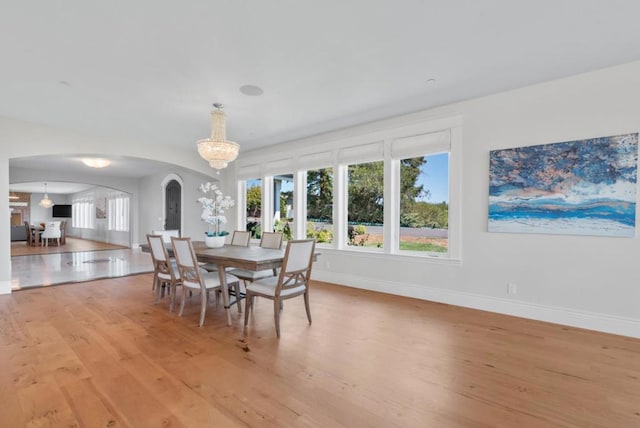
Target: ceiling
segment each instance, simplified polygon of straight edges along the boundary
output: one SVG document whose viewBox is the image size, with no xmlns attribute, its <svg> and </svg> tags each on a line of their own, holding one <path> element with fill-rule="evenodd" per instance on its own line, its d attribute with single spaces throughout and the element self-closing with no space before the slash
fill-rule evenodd
<svg viewBox="0 0 640 428">
<path fill-rule="evenodd" d="M 97 186 L 85 184 L 62 182 L 47 182 L 47 194 L 69 194 L 78 193 Z M 42 194 L 45 190 L 44 182 L 30 182 L 26 183 L 10 184 L 10 192 L 18 192 Z"/>
<path fill-rule="evenodd" d="M 640 59 L 640 2 L 632 0 L 552 0 L 530 1 L 491 0 L 313 1 L 308 0 L 159 2 L 150 0 L 95 2 L 73 1 L 3 2 L 0 18 L 0 94 L 0 115 L 81 131 L 94 135 L 195 150 L 195 141 L 210 135 L 209 109 L 214 101 L 226 104 L 228 138 L 240 143 L 242 151 L 361 123 L 454 102 Z M 265 92 L 260 96 L 248 96 L 239 91 L 241 85 L 257 85 Z"/>
</svg>

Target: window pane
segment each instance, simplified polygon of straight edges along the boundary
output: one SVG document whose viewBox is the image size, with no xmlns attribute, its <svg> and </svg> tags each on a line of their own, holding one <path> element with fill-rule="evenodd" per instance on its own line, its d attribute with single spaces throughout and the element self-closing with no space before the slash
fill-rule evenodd
<svg viewBox="0 0 640 428">
<path fill-rule="evenodd" d="M 246 180 L 246 193 L 245 197 L 246 205 L 246 230 L 252 232 L 252 238 L 260 238 L 262 229 L 261 226 L 262 206 L 261 208 L 262 200 L 262 180 L 260 179 Z"/>
<path fill-rule="evenodd" d="M 315 238 L 318 243 L 331 243 L 333 239 L 333 168 L 324 168 L 326 169 L 313 170 L 307 171 L 306 191 L 307 193 L 307 227 L 306 232 L 307 238 Z"/>
<path fill-rule="evenodd" d="M 362 246 L 376 248 L 381 248 L 383 244 L 383 228 L 384 202 L 383 198 L 384 184 L 384 174 L 383 161 L 350 165 L 348 165 L 348 246 Z"/>
<path fill-rule="evenodd" d="M 444 153 L 415 158 L 400 160 L 400 250 L 448 253 L 448 211 L 449 189 L 449 153 Z"/>
<path fill-rule="evenodd" d="M 278 175 L 273 177 L 273 193 L 274 197 L 273 228 L 275 232 L 283 232 L 283 240 L 288 240 L 293 239 L 293 222 L 294 218 L 293 205 L 294 183 L 293 174 Z"/>
</svg>

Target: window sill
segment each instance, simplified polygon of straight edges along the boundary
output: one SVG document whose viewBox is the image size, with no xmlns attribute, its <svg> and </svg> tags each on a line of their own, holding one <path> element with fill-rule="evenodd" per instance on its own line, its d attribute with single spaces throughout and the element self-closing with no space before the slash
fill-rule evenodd
<svg viewBox="0 0 640 428">
<path fill-rule="evenodd" d="M 444 256 L 437 256 L 432 253 L 428 254 L 411 253 L 407 254 L 401 253 L 385 253 L 381 250 L 375 251 L 358 248 L 351 248 L 337 249 L 332 247 L 318 245 L 316 248 L 320 253 L 325 254 L 346 255 L 363 258 L 393 260 L 401 262 L 418 263 L 426 263 L 448 265 L 462 265 L 462 259 L 454 259 Z"/>
</svg>

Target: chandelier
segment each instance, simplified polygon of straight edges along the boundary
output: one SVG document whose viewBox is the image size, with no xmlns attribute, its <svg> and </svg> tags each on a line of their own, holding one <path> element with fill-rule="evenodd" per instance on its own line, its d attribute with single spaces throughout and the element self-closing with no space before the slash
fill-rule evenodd
<svg viewBox="0 0 640 428">
<path fill-rule="evenodd" d="M 222 109 L 224 105 L 217 103 L 212 105 L 217 109 L 211 112 L 212 118 L 212 130 L 210 138 L 199 140 L 197 144 L 198 153 L 203 159 L 207 160 L 212 168 L 219 170 L 227 167 L 229 162 L 235 160 L 238 155 L 239 149 L 239 145 L 234 142 L 226 140 L 226 117 Z"/>
<path fill-rule="evenodd" d="M 50 199 L 49 199 L 47 191 L 47 183 L 44 183 L 45 187 L 45 193 L 43 199 L 37 204 L 40 206 L 44 208 L 49 208 L 54 205 L 53 201 Z"/>
</svg>

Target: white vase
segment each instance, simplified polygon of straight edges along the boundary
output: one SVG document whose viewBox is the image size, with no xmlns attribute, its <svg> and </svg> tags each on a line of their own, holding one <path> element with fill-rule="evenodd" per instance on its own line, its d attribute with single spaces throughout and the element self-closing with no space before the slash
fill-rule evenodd
<svg viewBox="0 0 640 428">
<path fill-rule="evenodd" d="M 205 245 L 209 248 L 219 248 L 224 246 L 225 242 L 225 236 L 205 236 Z"/>
</svg>

